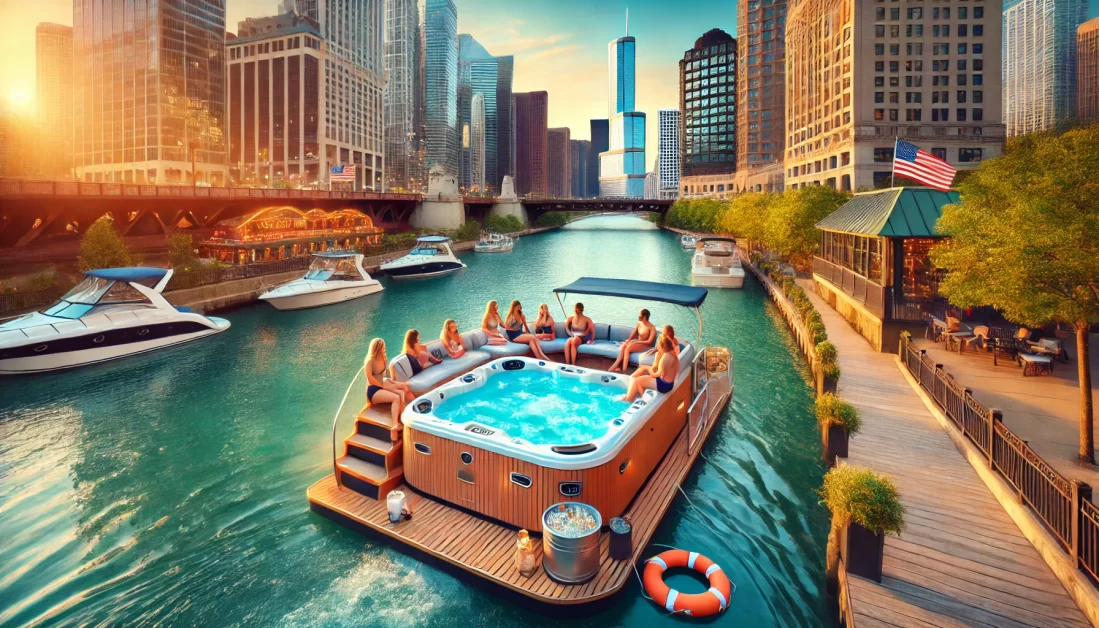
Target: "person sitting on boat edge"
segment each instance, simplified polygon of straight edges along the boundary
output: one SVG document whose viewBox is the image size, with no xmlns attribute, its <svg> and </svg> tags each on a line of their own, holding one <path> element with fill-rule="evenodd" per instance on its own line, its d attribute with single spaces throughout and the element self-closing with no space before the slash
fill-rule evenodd
<svg viewBox="0 0 1099 628">
<path fill-rule="evenodd" d="M 539 311 L 534 330 L 536 337 L 541 341 L 551 341 L 556 339 L 555 324 L 554 320 L 550 314 L 548 306 L 545 302 L 539 305 Z"/>
<path fill-rule="evenodd" d="M 655 327 L 650 321 L 650 313 L 648 309 L 641 309 L 639 315 L 637 324 L 626 340 L 620 343 L 619 353 L 615 361 L 608 370 L 612 372 L 622 372 L 628 367 L 631 353 L 644 351 L 654 346 L 657 333 Z"/>
<path fill-rule="evenodd" d="M 631 377 L 627 393 L 622 400 L 632 404 L 646 389 L 655 390 L 660 393 L 666 394 L 672 391 L 679 368 L 679 357 L 673 349 L 675 342 L 669 335 L 663 335 L 657 343 L 657 355 L 654 361 L 654 366 L 641 366 Z"/>
<path fill-rule="evenodd" d="M 499 329 L 503 322 L 499 314 L 497 301 L 492 300 L 487 303 L 485 312 L 482 321 L 482 331 L 486 334 L 488 344 L 495 345 L 505 345 L 508 341 Z"/>
<path fill-rule="evenodd" d="M 385 341 L 380 338 L 373 338 L 370 343 L 367 356 L 364 361 L 364 369 L 367 380 L 367 402 L 371 405 L 389 403 L 393 424 L 393 430 L 400 429 L 400 416 L 405 404 L 406 394 L 409 401 L 413 398 L 407 384 L 385 377 L 388 360 L 386 353 Z"/>
<path fill-rule="evenodd" d="M 503 326 L 509 340 L 516 343 L 525 343 L 529 345 L 533 353 L 538 359 L 548 361 L 546 354 L 542 351 L 539 340 L 535 335 L 531 334 L 519 301 L 514 299 L 510 304 L 509 312 L 504 321 Z"/>
<path fill-rule="evenodd" d="M 431 354 L 424 345 L 420 343 L 420 336 L 418 330 L 411 329 L 406 332 L 402 352 L 409 358 L 410 366 L 413 376 L 417 374 L 429 366 L 440 363 L 442 360 Z"/>
<path fill-rule="evenodd" d="M 680 344 L 675 335 L 674 329 L 672 325 L 664 325 L 661 332 L 661 336 L 670 337 L 673 342 L 674 352 L 678 357 L 680 350 Z M 644 356 L 652 355 L 657 352 L 657 347 L 655 346 L 641 355 Z"/>
<path fill-rule="evenodd" d="M 466 350 L 454 319 L 447 319 L 444 324 L 440 338 L 444 348 L 451 358 L 459 358 L 463 356 Z"/>
<path fill-rule="evenodd" d="M 567 364 L 575 364 L 577 356 L 577 350 L 580 345 L 594 342 L 594 322 L 584 314 L 584 305 L 579 302 L 574 305 L 574 315 L 567 318 L 565 326 L 570 336 L 565 345 L 565 360 Z"/>
</svg>

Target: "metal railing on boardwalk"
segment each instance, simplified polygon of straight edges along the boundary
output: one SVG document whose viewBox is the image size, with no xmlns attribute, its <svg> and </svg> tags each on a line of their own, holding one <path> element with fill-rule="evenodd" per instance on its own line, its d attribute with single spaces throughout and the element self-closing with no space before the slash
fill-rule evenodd
<svg viewBox="0 0 1099 628">
<path fill-rule="evenodd" d="M 1003 424 L 1000 412 L 983 407 L 972 395 L 969 389 L 962 387 L 922 350 L 917 349 L 906 336 L 901 336 L 899 354 L 908 370 L 962 432 L 985 456 L 990 467 L 1001 475 L 1016 491 L 1019 501 L 1030 508 L 1061 543 L 1079 568 L 1091 576 L 1093 584 L 1099 576 L 1099 509 L 1090 502 L 1092 490 L 1088 484 L 1065 478 L 1008 428 Z"/>
<path fill-rule="evenodd" d="M 183 270 L 177 269 L 169 283 L 167 290 L 175 290 L 186 289 L 211 284 L 307 268 L 312 260 L 309 255 L 276 261 L 218 267 L 216 268 L 199 268 L 191 270 Z"/>
</svg>

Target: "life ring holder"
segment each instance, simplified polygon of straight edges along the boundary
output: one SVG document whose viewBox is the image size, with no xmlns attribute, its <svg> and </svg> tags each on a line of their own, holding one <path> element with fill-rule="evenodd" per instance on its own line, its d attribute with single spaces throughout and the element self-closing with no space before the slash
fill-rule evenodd
<svg viewBox="0 0 1099 628">
<path fill-rule="evenodd" d="M 724 612 L 728 607 L 733 589 L 733 585 L 722 569 L 710 559 L 698 553 L 677 549 L 670 549 L 646 561 L 642 585 L 647 597 L 671 613 L 681 613 L 694 617 L 706 617 Z M 696 594 L 684 594 L 668 586 L 663 579 L 664 572 L 670 568 L 690 568 L 703 575 L 708 579 L 710 587 L 707 591 Z"/>
</svg>

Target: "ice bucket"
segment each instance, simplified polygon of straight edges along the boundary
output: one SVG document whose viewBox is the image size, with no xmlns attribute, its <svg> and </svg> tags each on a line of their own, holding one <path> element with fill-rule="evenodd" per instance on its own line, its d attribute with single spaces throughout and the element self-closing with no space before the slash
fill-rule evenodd
<svg viewBox="0 0 1099 628">
<path fill-rule="evenodd" d="M 599 512 L 591 506 L 577 502 L 566 502 L 553 505 L 543 513 L 543 567 L 551 578 L 561 583 L 572 584 L 585 582 L 597 574 L 600 566 L 599 537 L 602 521 Z"/>
</svg>

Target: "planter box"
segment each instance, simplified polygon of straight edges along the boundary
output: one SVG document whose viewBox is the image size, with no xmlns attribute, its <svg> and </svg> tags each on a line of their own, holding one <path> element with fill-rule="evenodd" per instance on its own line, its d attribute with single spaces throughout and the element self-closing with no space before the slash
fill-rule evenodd
<svg viewBox="0 0 1099 628">
<path fill-rule="evenodd" d="M 830 467 L 834 466 L 836 457 L 847 458 L 848 454 L 848 434 L 841 426 L 835 425 L 830 425 L 822 428 L 822 444 L 824 460 Z"/>
<path fill-rule="evenodd" d="M 826 376 L 822 376 L 822 381 L 823 379 L 821 394 L 825 393 L 829 393 L 836 394 L 838 385 L 838 378 L 835 378 Z"/>
<path fill-rule="evenodd" d="M 876 534 L 856 523 L 852 522 L 847 525 L 844 532 L 843 552 L 845 565 L 848 573 L 866 578 L 881 583 L 885 534 Z"/>
</svg>

